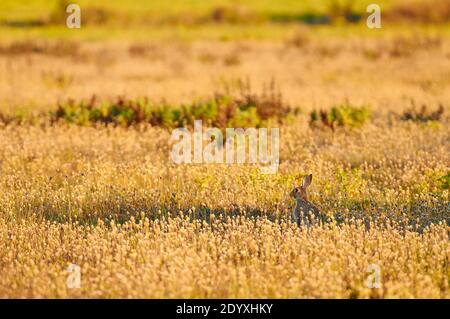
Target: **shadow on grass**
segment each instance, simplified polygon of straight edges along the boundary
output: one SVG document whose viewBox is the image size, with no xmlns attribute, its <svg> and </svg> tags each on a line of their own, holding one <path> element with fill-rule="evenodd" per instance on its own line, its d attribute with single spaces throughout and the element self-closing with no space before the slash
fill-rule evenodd
<svg viewBox="0 0 450 319">
<path fill-rule="evenodd" d="M 390 205 L 372 200 L 357 201 L 347 200 L 344 205 L 337 205 L 343 208 L 337 208 L 333 213 L 333 217 L 337 224 L 347 223 L 352 220 L 362 220 L 367 230 L 374 224 L 386 227 L 393 224 L 397 224 L 402 229 L 408 228 L 421 233 L 429 226 L 443 222 L 450 226 L 450 202 L 441 201 L 431 205 L 427 203 L 419 201 L 396 205 Z"/>
<path fill-rule="evenodd" d="M 335 21 L 337 17 L 335 15 L 334 17 L 328 14 L 308 13 L 301 14 L 291 14 L 271 15 L 271 22 L 282 23 L 291 23 L 295 22 L 300 23 L 311 25 L 322 25 L 331 24 Z M 344 21 L 348 23 L 359 23 L 363 18 L 362 14 L 354 13 L 338 16 Z"/>
<path fill-rule="evenodd" d="M 29 209 L 20 211 L 16 216 L 18 218 L 25 218 L 32 216 L 45 220 L 60 223 L 76 222 L 80 225 L 88 226 L 97 224 L 99 220 L 108 222 L 113 221 L 117 224 L 123 224 L 133 218 L 138 221 L 144 217 L 152 221 L 159 220 L 165 220 L 176 217 L 183 216 L 191 221 L 204 221 L 209 224 L 213 218 L 224 222 L 230 218 L 259 219 L 263 218 L 273 222 L 278 222 L 291 216 L 278 213 L 265 211 L 258 208 L 247 206 L 242 206 L 234 208 L 224 208 L 196 207 L 193 211 L 192 207 L 183 207 L 153 204 L 141 205 L 134 203 L 128 203 L 125 201 L 119 204 L 115 203 L 112 205 L 107 201 L 100 203 L 97 202 L 98 207 L 91 207 L 88 209 L 70 209 L 68 204 L 59 205 L 57 209 L 53 203 L 44 203 L 38 207 L 30 205 Z M 110 209 L 104 208 L 110 205 Z M 67 210 L 63 210 L 65 205 Z"/>
<path fill-rule="evenodd" d="M 76 222 L 81 225 L 96 225 L 99 219 L 106 222 L 113 221 L 117 224 L 122 224 L 133 218 L 138 220 L 144 217 L 150 220 L 165 220 L 182 215 L 189 220 L 210 223 L 212 219 L 225 222 L 229 219 L 240 218 L 250 220 L 266 219 L 275 223 L 286 222 L 291 219 L 291 209 L 286 209 L 282 211 L 275 209 L 263 209 L 256 207 L 235 205 L 230 208 L 201 206 L 193 208 L 182 205 L 175 200 L 167 202 L 156 202 L 148 198 L 115 197 L 110 199 L 105 198 L 92 204 L 88 202 L 74 208 L 69 202 L 21 202 L 16 207 L 16 218 L 24 218 L 32 216 L 59 223 Z M 365 201 L 349 201 L 333 209 L 321 208 L 323 213 L 329 212 L 324 222 L 329 223 L 333 218 L 337 225 L 352 223 L 360 220 L 367 230 L 374 225 L 385 227 L 395 224 L 402 229 L 411 229 L 421 233 L 427 226 L 443 222 L 450 226 L 450 202 L 438 202 L 431 206 L 421 202 L 416 202 L 411 204 L 399 205 L 394 207 L 366 199 Z"/>
<path fill-rule="evenodd" d="M 277 14 L 271 15 L 269 19 L 271 22 L 283 24 L 284 23 L 302 23 L 312 25 L 323 25 L 331 23 L 331 19 L 328 15 L 324 14 L 307 13 L 301 14 L 292 14 L 284 13 L 282 14 Z"/>
</svg>

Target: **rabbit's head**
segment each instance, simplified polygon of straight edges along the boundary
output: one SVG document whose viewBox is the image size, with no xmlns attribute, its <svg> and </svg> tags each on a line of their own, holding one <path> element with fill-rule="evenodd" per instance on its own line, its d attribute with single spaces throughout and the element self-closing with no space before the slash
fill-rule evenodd
<svg viewBox="0 0 450 319">
<path fill-rule="evenodd" d="M 301 187 L 294 187 L 290 194 L 291 197 L 296 200 L 296 199 L 300 199 L 306 201 L 308 201 L 307 190 L 308 186 L 311 184 L 312 180 L 312 174 L 304 176 Z"/>
</svg>

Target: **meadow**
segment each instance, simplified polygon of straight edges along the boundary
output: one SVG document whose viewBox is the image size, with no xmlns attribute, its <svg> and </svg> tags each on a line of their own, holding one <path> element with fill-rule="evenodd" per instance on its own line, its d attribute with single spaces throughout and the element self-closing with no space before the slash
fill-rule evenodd
<svg viewBox="0 0 450 319">
<path fill-rule="evenodd" d="M 400 1 L 379 1 L 386 14 L 382 29 L 370 30 L 364 24 L 366 1 L 263 1 L 173 1 L 173 6 L 164 1 L 79 1 L 87 23 L 79 30 L 70 30 L 61 25 L 63 1 L 5 1 L 0 6 L 0 298 L 450 298 L 449 237 L 450 207 L 450 43 L 449 24 L 450 10 L 440 1 L 440 10 L 424 10 L 429 2 L 414 0 L 408 10 Z M 276 174 L 262 174 L 255 164 L 176 164 L 170 159 L 172 129 L 183 125 L 189 129 L 196 118 L 216 127 L 280 127 L 280 165 Z M 288 195 L 306 173 L 314 175 L 308 198 L 326 214 L 329 222 L 312 227 L 298 226 L 290 219 L 295 203 Z M 67 286 L 70 264 L 78 265 L 81 272 L 79 289 Z M 380 268 L 380 288 L 369 287 L 371 264 Z"/>
</svg>

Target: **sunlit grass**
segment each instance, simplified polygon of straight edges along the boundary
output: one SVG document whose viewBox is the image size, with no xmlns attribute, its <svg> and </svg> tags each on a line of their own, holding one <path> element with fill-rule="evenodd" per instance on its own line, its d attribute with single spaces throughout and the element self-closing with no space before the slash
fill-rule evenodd
<svg viewBox="0 0 450 319">
<path fill-rule="evenodd" d="M 384 20 L 382 30 L 366 29 L 363 19 L 357 24 L 342 22 L 313 26 L 297 22 L 301 12 L 323 13 L 330 9 L 327 1 L 242 1 L 244 6 L 263 20 L 217 22 L 203 19 L 211 16 L 211 11 L 236 1 L 107 1 L 79 0 L 82 7 L 103 7 L 110 13 L 122 12 L 121 21 L 87 25 L 73 31 L 48 20 L 57 1 L 5 1 L 0 1 L 0 177 L 0 297 L 201 298 L 450 298 L 449 237 L 450 212 L 449 91 L 450 46 L 448 25 L 392 24 Z M 177 165 L 171 161 L 171 128 L 182 125 L 192 130 L 192 120 L 199 119 L 218 126 L 278 125 L 280 129 L 280 166 L 276 174 L 264 175 L 255 164 L 195 164 Z M 289 195 L 305 174 L 314 175 L 308 198 L 325 216 L 326 223 L 308 228 L 296 226 L 290 218 L 295 204 Z M 81 266 L 81 288 L 71 290 L 67 285 L 69 263 Z M 245 82 L 252 90 L 251 99 L 232 100 L 228 94 Z M 381 289 L 368 288 L 369 265 L 380 267 Z M 281 94 L 269 95 L 270 83 L 275 84 Z M 366 1 L 356 1 L 356 11 L 363 12 Z M 225 100 L 211 98 L 225 90 Z M 228 106 L 235 106 L 236 116 L 231 116 Z"/>
<path fill-rule="evenodd" d="M 339 130 L 335 132 L 306 128 L 307 115 L 282 128 L 281 170 L 275 175 L 261 175 L 257 167 L 245 165 L 173 165 L 169 158 L 169 132 L 158 128 L 103 128 L 71 126 L 57 126 L 44 129 L 31 126 L 9 127 L 1 131 L 0 224 L 0 262 L 4 265 L 0 282 L 0 295 L 11 297 L 226 297 L 359 297 L 419 297 L 448 298 L 448 234 L 449 210 L 448 191 L 442 181 L 448 173 L 449 155 L 445 148 L 449 135 L 448 126 L 429 128 L 413 123 L 367 125 L 357 131 Z M 299 229 L 290 221 L 293 204 L 287 196 L 293 185 L 305 173 L 315 174 L 309 199 L 322 209 L 334 222 L 312 229 Z M 73 291 L 65 286 L 68 263 L 81 265 L 82 287 Z M 382 289 L 369 289 L 366 284 L 368 264 L 378 264 L 382 271 Z"/>
</svg>

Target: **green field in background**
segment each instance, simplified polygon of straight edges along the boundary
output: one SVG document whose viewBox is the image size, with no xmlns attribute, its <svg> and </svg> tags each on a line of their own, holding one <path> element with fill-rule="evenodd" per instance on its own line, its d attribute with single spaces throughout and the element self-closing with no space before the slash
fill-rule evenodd
<svg viewBox="0 0 450 319">
<path fill-rule="evenodd" d="M 82 7 L 98 7 L 129 14 L 136 17 L 143 15 L 171 16 L 193 12 L 196 13 L 206 13 L 218 7 L 229 6 L 239 6 L 263 16 L 278 15 L 286 14 L 285 15 L 306 13 L 310 12 L 321 13 L 327 12 L 333 3 L 344 4 L 350 2 L 354 2 L 354 9 L 359 12 L 364 12 L 366 7 L 374 1 L 370 0 L 356 0 L 352 1 L 346 0 L 249 0 L 171 0 L 169 1 L 163 0 L 77 0 L 69 2 L 78 4 Z M 59 0 L 2 0 L 0 3 L 0 20 L 11 20 L 36 19 L 48 16 L 57 7 Z M 376 3 L 383 7 L 400 2 L 400 0 L 378 0 Z"/>
<path fill-rule="evenodd" d="M 316 36 L 338 36 L 357 35 L 367 37 L 394 34 L 411 34 L 418 30 L 443 35 L 450 34 L 450 25 L 394 25 L 383 21 L 383 28 L 376 30 L 367 29 L 364 22 L 368 14 L 365 9 L 372 0 L 278 0 L 244 0 L 240 1 L 226 0 L 174 0 L 170 1 L 160 0 L 81 0 L 73 1 L 81 6 L 82 28 L 78 30 L 68 29 L 63 22 L 46 23 L 57 11 L 63 18 L 67 15 L 60 9 L 62 0 L 0 0 L 0 42 L 7 42 L 25 39 L 57 39 L 90 40 L 90 41 L 116 39 L 121 40 L 127 39 L 132 40 L 158 39 L 171 40 L 175 39 L 186 40 L 219 40 L 258 39 L 283 40 L 289 38 L 297 32 L 300 27 L 309 29 Z M 249 12 L 258 16 L 261 20 L 253 21 L 240 21 L 236 23 L 183 23 L 183 18 L 196 17 L 208 17 L 216 8 L 243 8 Z M 361 16 L 360 23 L 339 23 L 311 25 L 295 20 L 309 15 L 319 17 L 330 13 L 337 4 L 345 7 L 345 3 L 353 3 L 352 10 Z M 104 10 L 110 16 L 105 23 L 90 24 L 82 22 L 93 8 Z M 383 10 L 402 0 L 383 1 L 377 1 Z M 158 23 L 158 21 L 172 21 L 167 23 Z"/>
</svg>

